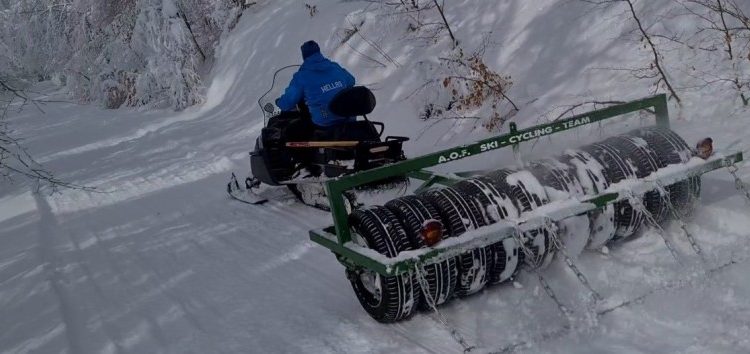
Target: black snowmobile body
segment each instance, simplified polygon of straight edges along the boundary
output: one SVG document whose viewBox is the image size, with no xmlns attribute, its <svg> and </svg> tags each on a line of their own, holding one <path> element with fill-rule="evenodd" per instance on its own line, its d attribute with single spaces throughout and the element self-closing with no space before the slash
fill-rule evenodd
<svg viewBox="0 0 750 354">
<path fill-rule="evenodd" d="M 376 103 L 374 95 L 369 89 L 363 86 L 357 86 L 340 91 L 329 104 L 329 109 L 336 115 L 347 117 L 357 117 L 358 120 L 337 126 L 333 135 L 324 140 L 298 141 L 290 140 L 279 127 L 284 124 L 274 124 L 274 119 L 284 119 L 279 116 L 271 117 L 256 140 L 254 149 L 250 154 L 251 171 L 252 175 L 245 180 L 245 188 L 251 192 L 262 184 L 273 186 L 287 186 L 303 203 L 324 209 L 328 206 L 320 203 L 325 200 L 323 183 L 328 179 L 378 167 L 405 159 L 402 147 L 403 142 L 408 141 L 407 137 L 394 136 L 382 137 L 385 127 L 383 123 L 369 120 L 366 115 L 374 110 Z M 227 189 L 233 198 L 248 202 L 239 197 L 237 192 L 240 188 L 234 175 Z M 259 196 L 252 204 L 259 204 L 267 200 Z M 301 154 L 307 157 L 303 162 L 298 158 Z M 394 184 L 406 183 L 405 177 Z M 303 191 L 303 189 L 315 189 L 315 192 Z M 378 188 L 381 186 L 370 186 L 370 188 Z M 312 192 L 315 198 L 309 198 Z M 263 107 L 264 111 L 269 112 L 267 108 Z"/>
<path fill-rule="evenodd" d="M 262 183 L 274 186 L 287 184 L 303 166 L 295 159 L 292 149 L 310 149 L 313 156 L 310 164 L 319 168 L 313 168 L 314 177 L 331 178 L 377 167 L 405 159 L 401 145 L 409 138 L 389 136 L 382 140 L 384 123 L 370 121 L 366 116 L 375 108 L 375 98 L 370 90 L 360 85 L 344 90 L 333 99 L 329 107 L 333 113 L 342 116 L 362 117 L 365 119 L 343 124 L 338 129 L 335 140 L 319 141 L 288 141 L 278 129 L 271 127 L 262 128 L 261 135 L 257 138 L 254 151 L 250 153 L 252 176 Z"/>
</svg>

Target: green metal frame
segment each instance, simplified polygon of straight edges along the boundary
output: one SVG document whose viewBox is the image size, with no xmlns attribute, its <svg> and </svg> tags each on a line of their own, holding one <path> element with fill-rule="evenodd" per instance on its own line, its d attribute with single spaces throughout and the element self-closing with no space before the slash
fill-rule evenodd
<svg viewBox="0 0 750 354">
<path fill-rule="evenodd" d="M 465 174 L 459 173 L 450 175 L 440 174 L 425 169 L 427 168 L 511 146 L 517 151 L 520 143 L 602 121 L 641 110 L 651 110 L 655 115 L 657 125 L 669 128 L 669 120 L 666 94 L 662 94 L 597 110 L 548 123 L 518 130 L 515 124 L 511 124 L 509 133 L 481 140 L 473 143 L 439 151 L 385 166 L 345 176 L 326 182 L 325 186 L 329 201 L 334 224 L 328 228 L 310 231 L 311 240 L 333 251 L 346 267 L 362 267 L 386 275 L 396 274 L 412 266 L 414 262 L 435 262 L 456 252 L 459 246 L 463 249 L 469 245 L 492 244 L 501 238 L 497 233 L 484 235 L 480 241 L 467 241 L 464 236 L 457 246 L 445 241 L 441 245 L 431 249 L 404 252 L 398 257 L 389 259 L 374 252 L 351 243 L 351 234 L 343 196 L 343 192 L 364 184 L 394 176 L 403 175 L 424 181 L 417 191 L 422 190 L 436 184 L 449 185 L 464 178 Z M 580 213 L 595 209 L 618 200 L 621 196 L 617 193 L 609 193 L 593 197 L 582 203 L 590 207 Z M 729 162 L 742 160 L 741 153 L 712 164 L 704 165 L 688 172 L 705 173 L 704 166 L 709 166 L 713 169 L 719 168 Z"/>
</svg>

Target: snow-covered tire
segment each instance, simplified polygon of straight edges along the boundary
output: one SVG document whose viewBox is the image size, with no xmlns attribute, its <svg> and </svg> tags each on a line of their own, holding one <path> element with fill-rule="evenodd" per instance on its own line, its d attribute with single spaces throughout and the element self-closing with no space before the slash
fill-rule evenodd
<svg viewBox="0 0 750 354">
<path fill-rule="evenodd" d="M 493 257 L 493 265 L 490 274 L 489 284 L 498 284 L 513 279 L 520 270 L 522 264 L 525 258 L 520 246 L 516 238 L 511 237 L 503 239 L 501 242 L 494 244 Z"/>
<path fill-rule="evenodd" d="M 613 144 L 609 138 L 607 140 L 582 147 L 581 149 L 589 154 L 603 166 L 604 177 L 610 185 L 626 179 L 637 179 L 634 169 L 626 161 L 624 157 L 627 152 L 620 149 Z M 615 203 L 614 208 L 615 210 L 614 221 L 616 228 L 614 240 L 622 239 L 631 236 L 638 231 L 643 224 L 644 220 L 644 214 L 634 209 L 630 203 L 626 200 Z"/>
<path fill-rule="evenodd" d="M 490 172 L 487 176 L 494 186 L 499 190 L 507 191 L 509 196 L 513 199 L 517 207 L 521 213 L 530 211 L 548 203 L 548 198 L 543 188 L 537 179 L 529 173 L 526 178 L 519 178 L 518 174 L 528 173 L 527 171 L 521 171 L 506 169 L 502 169 Z M 515 182 L 517 183 L 510 183 L 509 178 Z"/>
<path fill-rule="evenodd" d="M 575 171 L 575 167 L 553 159 L 537 161 L 531 163 L 528 169 L 548 191 L 548 197 L 552 200 L 557 200 L 566 199 L 569 197 L 557 197 L 549 194 L 549 188 L 559 192 L 563 192 L 573 197 L 585 195 L 583 187 Z"/>
<path fill-rule="evenodd" d="M 568 166 L 572 166 L 586 195 L 597 195 L 609 187 L 609 183 L 606 179 L 604 173 L 604 168 L 599 162 L 586 152 L 581 150 L 570 150 L 559 159 Z M 589 238 L 585 248 L 592 249 L 599 249 L 615 237 L 616 228 L 614 219 L 615 217 L 615 205 L 609 204 L 604 207 L 588 213 L 590 222 L 589 233 Z"/>
<path fill-rule="evenodd" d="M 545 189 L 547 195 L 551 201 L 564 201 L 574 198 L 583 198 L 586 194 L 584 187 L 580 180 L 575 166 L 564 163 L 556 159 L 547 159 L 530 163 L 528 169 L 529 172 L 536 177 Z M 570 251 L 571 247 L 576 253 L 580 252 L 589 240 L 593 213 L 588 213 L 585 215 L 574 216 L 558 222 L 558 229 L 557 234 L 564 240 Z"/>
<path fill-rule="evenodd" d="M 436 220 L 442 222 L 441 218 L 435 207 L 421 197 L 411 195 L 389 201 L 385 205 L 401 222 L 404 227 L 412 249 L 427 248 L 421 236 L 421 232 L 424 222 L 428 220 Z M 452 296 L 455 290 L 458 275 L 457 258 L 452 258 L 441 262 L 425 266 L 424 271 L 430 297 L 436 305 L 440 305 L 448 301 Z M 422 288 L 421 295 L 420 308 L 429 310 L 430 306 Z M 443 235 L 449 235 L 444 225 Z"/>
<path fill-rule="evenodd" d="M 464 198 L 474 201 L 479 207 L 480 213 L 476 216 L 484 218 L 484 224 L 489 225 L 510 218 L 514 219 L 520 217 L 517 208 L 506 191 L 500 191 L 493 186 L 490 180 L 484 177 L 478 177 L 456 183 L 453 187 L 461 193 Z M 517 242 L 512 238 L 508 238 L 491 246 L 493 256 L 489 273 L 488 284 L 497 284 L 511 279 L 520 269 L 520 249 Z"/>
<path fill-rule="evenodd" d="M 438 212 L 451 237 L 458 237 L 469 230 L 475 229 L 484 224 L 483 220 L 478 218 L 473 203 L 464 198 L 459 192 L 452 188 L 428 189 L 422 196 L 434 206 Z M 460 255 L 458 263 L 458 280 L 455 291 L 456 295 L 460 297 L 468 296 L 481 290 L 489 280 L 488 271 L 492 266 L 493 248 L 490 246 L 482 248 L 478 248 Z"/>
<path fill-rule="evenodd" d="M 347 269 L 347 276 L 361 305 L 370 316 L 379 322 L 388 323 L 399 321 L 410 317 L 418 306 L 419 296 L 418 284 L 413 274 L 407 273 L 396 276 L 383 276 L 367 270 L 353 270 Z M 367 208 L 354 211 L 349 218 L 349 223 L 353 230 L 353 238 L 356 243 L 370 248 L 390 258 L 397 256 L 399 252 L 411 249 L 405 230 L 394 214 L 384 207 L 376 206 Z"/>
<path fill-rule="evenodd" d="M 533 269 L 543 268 L 550 264 L 556 251 L 552 246 L 552 238 L 549 231 L 545 228 L 541 228 L 539 229 L 534 229 L 527 232 L 523 235 L 527 238 L 525 245 L 526 250 L 523 259 L 526 265 Z"/>
<path fill-rule="evenodd" d="M 686 163 L 692 156 L 692 151 L 686 142 L 676 133 L 666 128 L 654 126 L 655 127 L 640 128 L 627 133 L 627 135 L 642 138 L 657 154 L 659 159 L 660 169 L 669 165 Z M 699 175 L 680 182 L 667 186 L 666 189 L 669 194 L 669 199 L 679 216 L 686 216 L 691 214 L 700 195 L 701 187 L 701 179 Z"/>
<path fill-rule="evenodd" d="M 545 190 L 541 183 L 528 171 L 519 171 L 507 169 L 502 169 L 491 172 L 487 175 L 488 179 L 497 190 L 505 192 L 515 204 L 520 215 L 533 210 L 548 203 L 549 199 Z M 543 228 L 527 231 L 521 237 L 526 240 L 522 248 L 526 248 L 527 252 L 520 257 L 527 266 L 534 268 L 543 267 L 549 264 L 554 256 L 554 249 L 550 246 L 551 242 L 549 233 Z"/>
<path fill-rule="evenodd" d="M 625 136 L 616 136 L 609 139 L 609 143 L 625 153 L 623 159 L 630 165 L 635 167 L 634 171 L 637 178 L 643 178 L 658 170 L 660 165 L 658 154 L 642 139 L 636 137 L 624 135 Z M 657 224 L 661 224 L 666 220 L 668 213 L 667 204 L 661 194 L 658 190 L 653 190 L 644 194 L 642 199 L 645 208 Z"/>
</svg>

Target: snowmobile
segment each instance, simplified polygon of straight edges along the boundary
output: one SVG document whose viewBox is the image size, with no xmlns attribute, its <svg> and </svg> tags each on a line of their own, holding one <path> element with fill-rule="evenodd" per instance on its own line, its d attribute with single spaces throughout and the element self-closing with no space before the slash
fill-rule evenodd
<svg viewBox="0 0 750 354">
<path fill-rule="evenodd" d="M 329 211 L 328 198 L 323 184 L 329 179 L 405 160 L 402 144 L 410 138 L 399 136 L 383 136 L 385 126 L 382 122 L 372 121 L 367 117 L 376 107 L 375 95 L 365 86 L 356 86 L 342 90 L 331 101 L 328 108 L 334 114 L 345 117 L 356 117 L 355 121 L 344 123 L 334 140 L 292 141 L 287 138 L 282 124 L 277 124 L 282 112 L 272 103 L 262 104 L 262 100 L 273 90 L 273 85 L 258 101 L 264 114 L 264 127 L 256 140 L 254 149 L 250 154 L 251 175 L 245 179 L 243 187 L 233 172 L 226 189 L 232 198 L 248 204 L 261 204 L 286 194 L 282 187 L 286 187 L 301 203 Z M 407 177 L 400 176 L 364 186 L 360 190 L 371 190 L 406 185 Z M 349 208 L 358 205 L 355 192 L 347 192 L 345 196 Z M 305 116 L 305 107 L 300 105 L 300 116 Z M 277 71 L 272 82 L 276 82 Z"/>
</svg>

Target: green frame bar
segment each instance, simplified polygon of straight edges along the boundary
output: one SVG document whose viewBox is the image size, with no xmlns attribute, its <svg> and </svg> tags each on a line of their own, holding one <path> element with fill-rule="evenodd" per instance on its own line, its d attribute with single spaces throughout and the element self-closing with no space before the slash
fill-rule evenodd
<svg viewBox="0 0 750 354">
<path fill-rule="evenodd" d="M 478 141 L 473 143 L 439 151 L 419 157 L 341 177 L 326 182 L 325 186 L 327 194 L 339 245 L 349 242 L 351 238 L 343 196 L 343 192 L 357 186 L 398 175 L 408 175 L 415 178 L 425 180 L 425 184 L 419 188 L 424 189 L 435 183 L 443 183 L 456 182 L 450 177 L 439 176 L 432 172 L 423 169 L 510 146 L 517 146 L 521 143 L 619 116 L 625 114 L 651 108 L 656 116 L 656 124 L 668 128 L 669 124 L 667 98 L 665 94 L 658 95 L 581 114 L 549 123 L 518 130 L 513 125 L 510 133 L 497 136 Z"/>
</svg>

